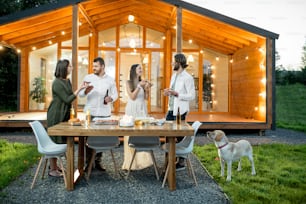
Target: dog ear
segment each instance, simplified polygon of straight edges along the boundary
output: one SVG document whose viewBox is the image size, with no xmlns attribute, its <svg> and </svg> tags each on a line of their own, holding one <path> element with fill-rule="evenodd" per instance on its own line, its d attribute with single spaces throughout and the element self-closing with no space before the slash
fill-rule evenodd
<svg viewBox="0 0 306 204">
<path fill-rule="evenodd" d="M 215 136 L 216 134 L 215 141 L 219 142 L 220 140 L 221 142 L 221 140 L 223 136 L 223 132 L 221 131 L 215 131 Z"/>
</svg>

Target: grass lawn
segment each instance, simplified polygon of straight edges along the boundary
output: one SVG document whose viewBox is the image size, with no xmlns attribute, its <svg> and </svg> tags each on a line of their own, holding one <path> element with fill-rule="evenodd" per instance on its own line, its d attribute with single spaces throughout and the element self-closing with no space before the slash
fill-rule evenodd
<svg viewBox="0 0 306 204">
<path fill-rule="evenodd" d="M 37 149 L 36 145 L 17 143 L 10 143 L 5 140 L 0 140 L 0 190 L 4 188 L 6 186 L 13 180 L 14 180 L 31 166 L 36 163 L 40 159 L 40 155 L 37 151 Z"/>
<path fill-rule="evenodd" d="M 293 84 L 295 85 L 277 86 L 276 89 L 276 126 L 279 127 L 296 130 L 306 132 L 306 86 L 301 84 Z"/>
<path fill-rule="evenodd" d="M 242 171 L 238 172 L 237 170 L 238 162 L 233 163 L 232 170 L 232 182 L 226 182 L 226 168 L 224 177 L 220 177 L 220 164 L 216 147 L 212 144 L 201 146 L 195 146 L 194 152 L 215 180 L 229 197 L 233 203 L 306 203 L 306 184 L 305 180 L 306 176 L 306 145 L 293 145 L 277 144 L 253 146 L 253 150 L 256 173 L 255 177 L 251 175 L 251 166 L 247 158 L 243 158 L 242 163 Z"/>
</svg>

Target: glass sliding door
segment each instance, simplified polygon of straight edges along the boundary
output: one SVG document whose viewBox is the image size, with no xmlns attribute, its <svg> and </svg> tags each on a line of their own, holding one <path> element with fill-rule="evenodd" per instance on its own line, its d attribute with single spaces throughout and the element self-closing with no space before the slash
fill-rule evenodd
<svg viewBox="0 0 306 204">
<path fill-rule="evenodd" d="M 126 89 L 126 82 L 129 78 L 129 74 L 130 68 L 133 64 L 141 64 L 143 69 L 143 74 L 142 78 L 150 81 L 153 85 L 151 88 L 150 96 L 147 102 L 148 109 L 148 113 L 155 112 L 162 112 L 162 98 L 161 93 L 162 94 L 161 90 L 163 89 L 162 85 L 163 77 L 163 70 L 161 67 L 163 59 L 161 52 L 154 52 L 150 54 L 143 53 L 129 52 L 120 52 L 120 58 L 119 71 L 120 75 L 119 84 L 119 101 L 120 99 L 119 112 L 124 114 L 126 104 L 128 99 L 128 95 Z"/>
</svg>

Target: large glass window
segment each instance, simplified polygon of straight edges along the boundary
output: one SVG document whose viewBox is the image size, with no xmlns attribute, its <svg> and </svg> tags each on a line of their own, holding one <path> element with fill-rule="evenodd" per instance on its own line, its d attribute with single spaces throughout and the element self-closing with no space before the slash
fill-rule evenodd
<svg viewBox="0 0 306 204">
<path fill-rule="evenodd" d="M 46 109 L 49 105 L 52 99 L 52 84 L 54 77 L 54 73 L 57 60 L 57 44 L 55 44 L 50 46 L 30 52 L 29 57 L 29 93 L 33 88 L 32 83 L 33 85 L 34 79 L 34 78 L 38 77 L 42 77 L 45 81 L 45 82 L 47 93 L 45 97 L 45 104 L 44 108 Z M 29 104 L 29 110 L 36 110 L 39 108 L 38 107 L 35 101 L 33 101 L 30 97 Z"/>
<path fill-rule="evenodd" d="M 142 46 L 143 38 L 143 30 L 142 26 L 134 24 L 135 23 L 131 23 L 127 24 L 120 26 L 120 35 L 119 46 L 122 48 L 140 48 L 144 46 Z"/>
<path fill-rule="evenodd" d="M 88 57 L 88 51 L 86 50 L 79 50 L 78 53 L 78 69 L 77 71 L 78 75 L 77 86 L 78 86 L 82 83 L 84 78 L 88 73 L 88 64 L 89 66 Z M 62 55 L 61 59 L 68 59 L 71 63 L 72 57 L 72 53 L 71 49 L 62 49 Z M 83 108 L 86 102 L 86 98 L 82 98 L 78 97 L 78 102 L 79 108 Z M 72 80 L 72 75 L 69 75 L 70 79 Z M 75 67 L 74 68 L 75 70 Z"/>
<path fill-rule="evenodd" d="M 163 48 L 164 42 L 164 34 L 160 32 L 150 29 L 146 29 L 146 48 Z"/>
<path fill-rule="evenodd" d="M 228 57 L 225 55 L 220 55 L 220 53 L 216 53 L 211 51 L 205 50 L 203 53 L 203 60 L 202 64 L 203 74 L 203 78 L 202 107 L 202 111 L 207 112 L 228 112 L 228 105 L 229 101 L 228 96 Z"/>
<path fill-rule="evenodd" d="M 101 47 L 116 47 L 116 28 L 112 28 L 102 31 L 100 31 L 98 35 L 98 46 Z"/>
<path fill-rule="evenodd" d="M 186 69 L 186 71 L 190 74 L 191 74 L 194 79 L 195 89 L 195 98 L 190 104 L 190 111 L 198 111 L 199 97 L 199 60 L 199 56 L 198 52 L 184 52 L 185 55 L 187 59 L 187 64 L 189 65 Z"/>
</svg>

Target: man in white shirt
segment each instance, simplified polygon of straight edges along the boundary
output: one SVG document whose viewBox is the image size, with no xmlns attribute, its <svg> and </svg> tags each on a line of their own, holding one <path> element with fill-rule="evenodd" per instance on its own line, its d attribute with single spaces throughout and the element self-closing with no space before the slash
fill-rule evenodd
<svg viewBox="0 0 306 204">
<path fill-rule="evenodd" d="M 189 111 L 189 102 L 195 98 L 195 93 L 194 78 L 184 69 L 188 66 L 187 63 L 186 58 L 183 54 L 179 53 L 174 56 L 173 69 L 174 72 L 171 78 L 170 84 L 170 88 L 164 89 L 164 95 L 169 96 L 168 105 L 168 111 L 166 116 L 166 120 L 175 120 L 179 109 L 180 117 L 181 115 L 181 120 L 185 120 L 186 115 Z M 179 161 L 176 166 L 177 171 L 185 169 L 185 162 L 184 158 L 179 158 Z M 177 140 L 178 142 L 182 140 L 182 137 L 178 137 Z"/>
<path fill-rule="evenodd" d="M 79 97 L 88 97 L 84 108 L 84 112 L 89 112 L 92 119 L 96 117 L 111 117 L 111 103 L 117 100 L 118 96 L 115 80 L 111 77 L 105 73 L 105 64 L 103 58 L 99 57 L 94 59 L 93 64 L 93 71 L 94 73 L 86 75 L 83 81 L 88 84 L 88 88 L 87 88 L 79 93 Z M 95 168 L 102 171 L 106 170 L 101 166 L 100 162 L 101 162 L 102 153 L 97 153 L 95 160 Z M 92 152 L 88 147 L 86 150 L 86 159 L 88 162 L 91 156 Z"/>
</svg>

